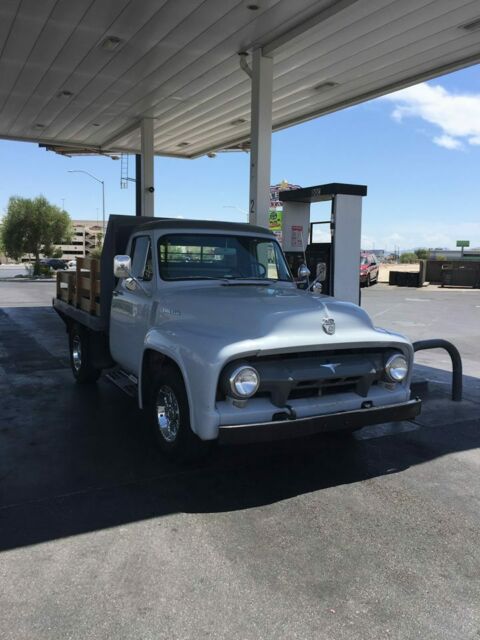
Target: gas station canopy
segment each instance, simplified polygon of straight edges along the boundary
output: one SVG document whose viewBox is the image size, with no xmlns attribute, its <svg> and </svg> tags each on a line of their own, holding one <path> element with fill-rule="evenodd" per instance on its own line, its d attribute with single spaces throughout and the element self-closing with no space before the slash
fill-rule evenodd
<svg viewBox="0 0 480 640">
<path fill-rule="evenodd" d="M 153 150 L 154 154 L 192 158 L 219 150 L 250 148 L 251 52 L 260 47 L 262 55 L 273 59 L 272 129 L 280 129 L 480 61 L 480 6 L 477 0 L 250 0 L 2 0 L 0 7 L 0 138 L 39 142 L 64 152 L 141 151 L 139 121 L 153 119 Z"/>
</svg>

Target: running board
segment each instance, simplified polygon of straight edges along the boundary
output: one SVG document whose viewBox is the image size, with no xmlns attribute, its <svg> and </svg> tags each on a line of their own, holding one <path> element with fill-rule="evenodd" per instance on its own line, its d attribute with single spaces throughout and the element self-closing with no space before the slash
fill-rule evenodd
<svg viewBox="0 0 480 640">
<path fill-rule="evenodd" d="M 126 372 L 120 369 L 115 369 L 106 374 L 106 378 L 125 393 L 132 398 L 136 398 L 138 394 L 138 379 L 134 375 L 126 373 Z"/>
</svg>

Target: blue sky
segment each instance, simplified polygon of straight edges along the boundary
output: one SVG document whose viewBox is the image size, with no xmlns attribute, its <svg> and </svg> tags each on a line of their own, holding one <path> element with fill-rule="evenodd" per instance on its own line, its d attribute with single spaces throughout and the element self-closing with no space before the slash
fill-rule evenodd
<svg viewBox="0 0 480 640">
<path fill-rule="evenodd" d="M 430 81 L 386 98 L 379 99 L 275 133 L 272 148 L 272 184 L 284 180 L 306 186 L 334 181 L 367 184 L 369 190 L 364 202 L 363 225 L 363 247 L 392 249 L 396 245 L 403 249 L 421 246 L 438 247 L 453 247 L 457 239 L 469 239 L 472 246 L 480 246 L 480 65 Z M 134 213 L 135 193 L 133 182 L 127 190 L 120 189 L 120 162 L 101 157 L 65 158 L 39 148 L 33 144 L 0 141 L 1 180 L 0 185 L 0 212 L 4 212 L 10 195 L 32 197 L 41 193 L 60 207 L 64 198 L 66 209 L 74 219 L 94 219 L 101 214 L 101 186 L 83 175 L 66 173 L 70 169 L 84 169 L 106 181 L 106 213 Z M 193 161 L 155 158 L 155 215 L 245 220 L 246 216 L 233 207 L 247 210 L 248 194 L 249 155 L 244 153 L 224 153 L 213 159 L 201 158 Z M 134 158 L 130 157 L 130 174 L 134 177 Z"/>
</svg>

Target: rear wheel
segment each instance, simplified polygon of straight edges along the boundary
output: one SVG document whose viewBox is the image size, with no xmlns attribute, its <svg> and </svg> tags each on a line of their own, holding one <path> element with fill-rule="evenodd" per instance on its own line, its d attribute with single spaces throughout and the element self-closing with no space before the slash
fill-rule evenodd
<svg viewBox="0 0 480 640">
<path fill-rule="evenodd" d="M 183 379 L 179 372 L 175 367 L 167 365 L 154 374 L 150 389 L 150 394 L 148 410 L 151 431 L 157 445 L 162 452 L 170 458 L 179 461 L 191 461 L 207 454 L 210 448 L 210 443 L 201 440 L 192 430 L 190 424 L 190 416 L 188 400 Z"/>
<path fill-rule="evenodd" d="M 97 381 L 101 373 L 101 370 L 93 366 L 90 352 L 89 337 L 88 332 L 85 328 L 78 325 L 74 325 L 71 330 L 69 335 L 70 357 L 70 362 L 73 375 L 78 383 L 93 383 Z"/>
</svg>

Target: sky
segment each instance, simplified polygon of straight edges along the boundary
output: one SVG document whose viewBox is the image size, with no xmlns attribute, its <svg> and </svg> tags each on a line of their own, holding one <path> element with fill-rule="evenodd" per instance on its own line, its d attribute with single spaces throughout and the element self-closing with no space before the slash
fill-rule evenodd
<svg viewBox="0 0 480 640">
<path fill-rule="evenodd" d="M 470 240 L 472 246 L 480 247 L 480 69 L 478 65 L 273 134 L 271 184 L 284 180 L 304 187 L 333 181 L 368 185 L 368 194 L 363 203 L 362 248 L 369 249 L 405 250 L 418 247 L 454 247 L 456 240 Z M 135 209 L 135 185 L 131 182 L 128 189 L 120 189 L 120 162 L 102 157 L 66 158 L 27 143 L 0 140 L 0 215 L 4 214 L 10 196 L 33 197 L 42 193 L 53 203 L 64 207 L 74 219 L 101 219 L 101 186 L 87 176 L 67 170 L 86 170 L 105 181 L 107 214 L 133 214 Z M 247 221 L 249 154 L 241 153 L 218 153 L 216 157 L 185 160 L 156 157 L 155 162 L 155 214 L 159 216 Z M 130 176 L 134 178 L 134 159 L 129 157 Z M 314 219 L 320 214 L 315 210 Z"/>
</svg>

